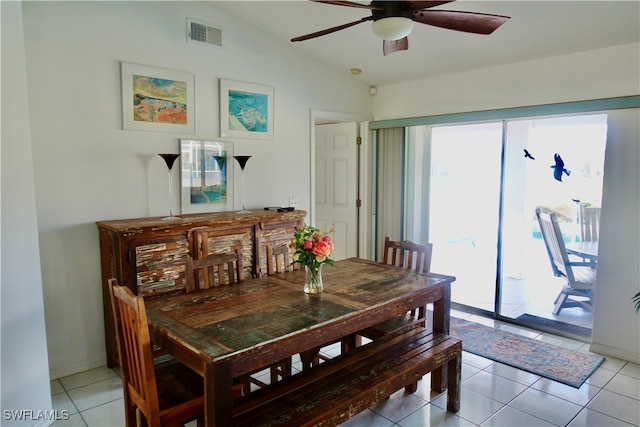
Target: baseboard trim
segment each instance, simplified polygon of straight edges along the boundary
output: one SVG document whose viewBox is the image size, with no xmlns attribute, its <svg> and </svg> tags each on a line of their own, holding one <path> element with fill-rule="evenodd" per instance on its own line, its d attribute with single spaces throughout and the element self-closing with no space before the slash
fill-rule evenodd
<svg viewBox="0 0 640 427">
<path fill-rule="evenodd" d="M 605 346 L 607 345 L 598 344 L 591 342 L 589 349 L 590 351 L 601 355 L 613 357 L 623 360 L 635 363 L 640 363 L 640 353 L 636 353 L 613 347 Z"/>
<path fill-rule="evenodd" d="M 50 375 L 50 380 L 53 380 L 75 374 L 92 369 L 101 367 L 106 366 L 107 363 L 106 356 L 87 362 L 65 367 L 62 368 L 52 369 L 49 371 Z"/>
</svg>

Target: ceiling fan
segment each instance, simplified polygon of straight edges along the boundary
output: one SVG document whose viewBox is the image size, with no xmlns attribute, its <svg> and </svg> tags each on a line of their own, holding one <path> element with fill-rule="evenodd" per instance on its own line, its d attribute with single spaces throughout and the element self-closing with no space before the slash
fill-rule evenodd
<svg viewBox="0 0 640 427">
<path fill-rule="evenodd" d="M 305 35 L 293 38 L 292 42 L 303 41 L 333 33 L 367 21 L 373 21 L 372 28 L 374 34 L 383 39 L 383 54 L 387 55 L 394 52 L 408 49 L 408 36 L 413 28 L 413 22 L 459 31 L 478 34 L 490 34 L 507 21 L 511 17 L 471 12 L 444 10 L 427 10 L 436 6 L 453 2 L 455 0 L 441 1 L 372 1 L 369 5 L 343 0 L 310 0 L 315 2 L 371 10 L 371 16 L 364 17 L 359 20 Z"/>
</svg>

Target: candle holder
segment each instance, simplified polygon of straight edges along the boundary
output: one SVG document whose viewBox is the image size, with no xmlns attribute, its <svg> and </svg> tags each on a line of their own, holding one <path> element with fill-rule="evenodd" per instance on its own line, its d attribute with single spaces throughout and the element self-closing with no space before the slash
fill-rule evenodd
<svg viewBox="0 0 640 427">
<path fill-rule="evenodd" d="M 245 191 L 244 172 L 245 166 L 247 162 L 252 156 L 234 156 L 234 157 L 238 163 L 241 169 L 242 203 L 242 208 L 241 213 L 249 213 L 251 212 L 246 209 L 245 200 Z"/>
<path fill-rule="evenodd" d="M 181 217 L 174 216 L 172 211 L 173 199 L 173 192 L 172 175 L 171 171 L 174 163 L 176 159 L 181 155 L 179 154 L 159 154 L 159 156 L 163 158 L 166 164 L 168 169 L 169 181 L 169 216 L 162 219 L 165 220 L 179 220 Z"/>
<path fill-rule="evenodd" d="M 223 155 L 213 155 L 212 157 L 216 162 L 220 171 L 220 172 L 223 177 L 226 176 L 226 170 L 227 158 L 226 154 L 221 154 Z M 226 190 L 226 185 L 223 187 L 222 183 L 219 187 L 219 197 L 222 197 L 222 195 Z"/>
</svg>

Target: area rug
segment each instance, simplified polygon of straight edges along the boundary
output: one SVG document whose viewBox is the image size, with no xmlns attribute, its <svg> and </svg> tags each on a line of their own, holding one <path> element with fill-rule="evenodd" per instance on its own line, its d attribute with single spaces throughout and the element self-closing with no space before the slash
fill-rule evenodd
<svg viewBox="0 0 640 427">
<path fill-rule="evenodd" d="M 529 314 L 523 314 L 516 318 L 516 320 L 520 321 L 551 330 L 561 331 L 567 333 L 586 338 L 591 338 L 592 329 L 559 321 Z"/>
<path fill-rule="evenodd" d="M 461 319 L 451 317 L 450 326 L 450 334 L 461 339 L 463 343 L 463 350 L 510 366 L 530 372 L 573 387 L 579 388 L 604 361 L 603 357 L 579 351 L 564 348 L 536 340 Z"/>
</svg>

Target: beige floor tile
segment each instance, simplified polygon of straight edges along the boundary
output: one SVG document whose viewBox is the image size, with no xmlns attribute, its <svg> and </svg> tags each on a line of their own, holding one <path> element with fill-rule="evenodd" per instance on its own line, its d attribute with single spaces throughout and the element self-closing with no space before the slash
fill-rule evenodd
<svg viewBox="0 0 640 427">
<path fill-rule="evenodd" d="M 412 394 L 407 394 L 403 389 L 391 395 L 389 399 L 378 402 L 378 403 L 370 408 L 370 410 L 394 422 L 397 422 L 427 404 L 426 401 Z"/>
<path fill-rule="evenodd" d="M 592 401 L 587 407 L 588 408 L 612 417 L 637 426 L 640 425 L 640 401 L 606 390 L 602 390 Z"/>
<path fill-rule="evenodd" d="M 339 426 L 343 427 L 387 427 L 395 425 L 393 422 L 369 410 L 365 410 Z"/>
<path fill-rule="evenodd" d="M 111 427 L 124 426 L 125 424 L 124 407 L 124 402 L 122 398 L 90 409 L 82 412 L 82 416 L 89 427 Z"/>
<path fill-rule="evenodd" d="M 532 388 L 529 388 L 510 403 L 509 406 L 558 426 L 563 426 L 570 422 L 581 410 L 582 406 Z"/>
<path fill-rule="evenodd" d="M 602 389 L 586 382 L 578 389 L 555 381 L 543 378 L 532 385 L 533 388 L 583 406 L 587 405 Z"/>
<path fill-rule="evenodd" d="M 105 366 L 93 369 L 59 379 L 61 383 L 67 391 L 80 387 L 107 379 L 117 377 L 117 374 L 111 369 Z"/>
<path fill-rule="evenodd" d="M 620 373 L 629 376 L 640 379 L 640 364 L 632 363 L 633 362 L 629 362 L 624 365 L 620 371 Z"/>
<path fill-rule="evenodd" d="M 117 376 L 114 378 L 108 379 L 97 382 L 71 390 L 68 393 L 77 408 L 81 412 L 91 408 L 123 398 L 122 380 Z"/>
<path fill-rule="evenodd" d="M 504 404 L 508 403 L 525 390 L 528 386 L 506 378 L 495 375 L 485 371 L 482 371 L 470 379 L 464 382 L 462 387 L 483 395 Z"/>
<path fill-rule="evenodd" d="M 636 400 L 640 400 L 640 380 L 635 377 L 629 376 L 619 373 L 604 387 L 606 391 L 607 390 L 632 398 Z"/>
<path fill-rule="evenodd" d="M 443 409 L 434 405 L 429 404 L 419 409 L 398 422 L 397 425 L 404 427 L 421 427 L 425 426 L 442 427 L 459 427 L 476 426 L 473 423 L 455 414 L 450 413 Z"/>
<path fill-rule="evenodd" d="M 70 414 L 78 413 L 78 410 L 71 399 L 66 392 L 62 392 L 64 393 L 59 393 L 52 396 L 52 406 L 54 410 L 62 411 L 66 411 Z"/>
<path fill-rule="evenodd" d="M 85 427 L 87 426 L 85 422 L 79 413 L 70 415 L 69 419 L 65 420 L 59 420 L 53 423 L 50 427 Z M 108 427 L 107 425 L 103 427 Z"/>
<path fill-rule="evenodd" d="M 503 408 L 482 424 L 482 426 L 492 427 L 538 426 L 536 427 L 550 426 L 554 426 L 554 425 L 534 416 L 509 406 Z"/>
<path fill-rule="evenodd" d="M 64 388 L 59 380 L 51 380 L 50 385 L 51 395 L 53 395 L 64 392 Z"/>
<path fill-rule="evenodd" d="M 461 406 L 460 410 L 456 415 L 478 425 L 487 420 L 503 407 L 503 404 L 473 391 L 463 387 L 461 391 Z M 447 401 L 445 393 L 431 402 L 431 404 L 439 407 L 445 410 Z"/>
<path fill-rule="evenodd" d="M 569 423 L 568 427 L 631 427 L 633 425 L 601 413 L 585 408 Z"/>
</svg>

